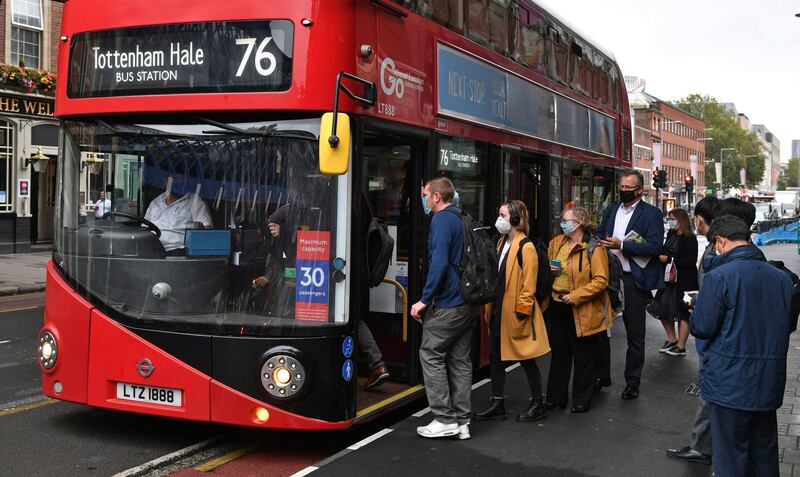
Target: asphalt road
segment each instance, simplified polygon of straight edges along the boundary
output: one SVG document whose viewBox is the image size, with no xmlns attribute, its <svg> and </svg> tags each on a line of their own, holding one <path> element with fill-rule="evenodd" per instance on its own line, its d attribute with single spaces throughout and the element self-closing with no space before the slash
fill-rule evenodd
<svg viewBox="0 0 800 477">
<path fill-rule="evenodd" d="M 329 433 L 266 431 L 114 412 L 50 399 L 42 395 L 40 389 L 40 371 L 36 360 L 37 336 L 43 320 L 43 294 L 0 298 L 0 476 L 49 476 L 172 475 L 204 475 L 211 469 L 218 475 L 289 475 L 333 454 L 373 433 L 406 417 L 423 406 L 421 401 L 402 408 L 370 424 L 352 430 Z"/>
</svg>

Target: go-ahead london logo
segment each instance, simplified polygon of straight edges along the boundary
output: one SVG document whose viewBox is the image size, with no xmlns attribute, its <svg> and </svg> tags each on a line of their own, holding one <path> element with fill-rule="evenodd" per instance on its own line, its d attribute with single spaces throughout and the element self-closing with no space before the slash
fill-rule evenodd
<svg viewBox="0 0 800 477">
<path fill-rule="evenodd" d="M 406 84 L 408 82 L 410 88 L 421 91 L 423 89 L 424 79 L 409 73 L 397 69 L 394 61 L 391 57 L 387 57 L 381 62 L 380 73 L 380 77 L 381 87 L 384 93 L 389 96 L 393 95 L 400 100 L 404 95 Z"/>
</svg>

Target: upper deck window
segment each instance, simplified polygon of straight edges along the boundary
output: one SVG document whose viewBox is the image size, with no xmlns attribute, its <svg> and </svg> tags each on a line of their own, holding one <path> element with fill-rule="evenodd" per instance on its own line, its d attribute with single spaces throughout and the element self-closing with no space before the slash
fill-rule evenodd
<svg viewBox="0 0 800 477">
<path fill-rule="evenodd" d="M 41 64 L 40 58 L 41 46 L 41 32 L 43 28 L 43 17 L 41 0 L 12 0 L 11 63 L 15 65 L 23 64 L 28 67 L 35 68 L 40 68 Z"/>
</svg>

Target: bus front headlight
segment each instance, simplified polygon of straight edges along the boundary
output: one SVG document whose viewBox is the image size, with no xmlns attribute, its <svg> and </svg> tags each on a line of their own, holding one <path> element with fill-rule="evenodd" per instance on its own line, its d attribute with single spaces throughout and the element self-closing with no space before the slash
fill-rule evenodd
<svg viewBox="0 0 800 477">
<path fill-rule="evenodd" d="M 56 340 L 53 334 L 49 331 L 43 331 L 39 337 L 38 355 L 40 364 L 45 370 L 49 370 L 54 367 L 58 356 L 58 348 Z"/>
<path fill-rule="evenodd" d="M 282 399 L 293 397 L 302 390 L 306 380 L 306 372 L 304 367 L 296 357 L 286 354 L 276 354 L 269 357 L 264 363 L 261 368 L 260 380 L 264 388 L 270 396 Z"/>
</svg>

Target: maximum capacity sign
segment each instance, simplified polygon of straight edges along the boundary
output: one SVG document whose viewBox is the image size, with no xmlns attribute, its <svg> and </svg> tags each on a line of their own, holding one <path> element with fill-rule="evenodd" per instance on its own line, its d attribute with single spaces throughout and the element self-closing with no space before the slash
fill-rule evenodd
<svg viewBox="0 0 800 477">
<path fill-rule="evenodd" d="M 299 320 L 318 321 L 327 321 L 329 312 L 329 282 L 330 244 L 330 231 L 307 231 L 299 230 L 297 234 L 295 318 Z"/>
</svg>

